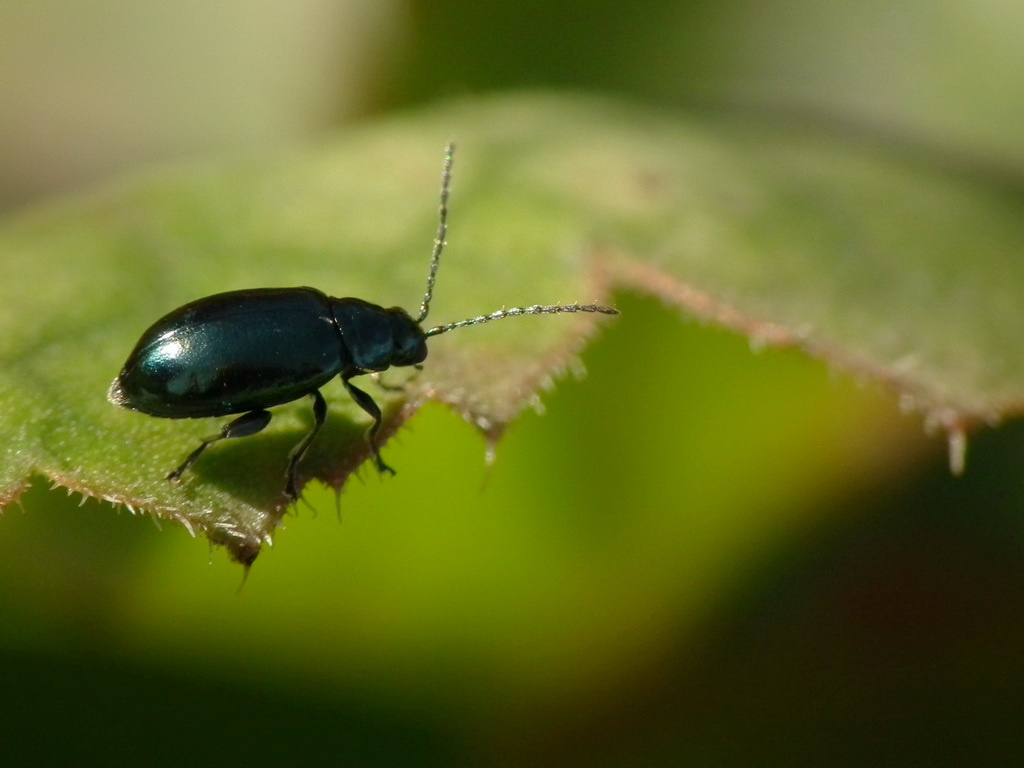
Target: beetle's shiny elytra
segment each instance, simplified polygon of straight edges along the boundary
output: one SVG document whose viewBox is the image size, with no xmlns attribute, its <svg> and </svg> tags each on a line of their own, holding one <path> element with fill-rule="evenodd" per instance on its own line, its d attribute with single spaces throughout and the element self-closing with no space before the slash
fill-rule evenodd
<svg viewBox="0 0 1024 768">
<path fill-rule="evenodd" d="M 250 436 L 265 428 L 272 418 L 268 408 L 308 396 L 313 399 L 314 425 L 289 454 L 284 492 L 291 501 L 298 500 L 298 467 L 326 418 L 327 407 L 319 390 L 337 375 L 352 398 L 373 420 L 367 436 L 378 472 L 394 472 L 381 459 L 376 441 L 383 415 L 371 396 L 351 383 L 353 377 L 397 367 L 419 365 L 427 356 L 426 338 L 458 328 L 518 315 L 587 312 L 618 314 L 612 307 L 574 304 L 515 308 L 424 330 L 447 229 L 447 206 L 454 146 L 450 143 L 445 150 L 437 231 L 423 300 L 416 320 L 400 307 L 385 308 L 357 298 L 333 298 L 313 288 L 250 289 L 223 293 L 196 300 L 169 313 L 145 331 L 109 390 L 108 399 L 114 404 L 152 416 L 167 418 L 201 418 L 241 414 L 203 442 L 166 479 L 176 482 L 210 445 L 222 439 Z"/>
</svg>

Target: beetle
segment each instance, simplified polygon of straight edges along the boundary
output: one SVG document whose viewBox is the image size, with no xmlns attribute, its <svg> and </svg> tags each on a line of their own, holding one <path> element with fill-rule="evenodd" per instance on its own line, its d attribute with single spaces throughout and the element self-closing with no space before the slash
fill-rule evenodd
<svg viewBox="0 0 1024 768">
<path fill-rule="evenodd" d="M 500 310 L 489 314 L 424 330 L 447 232 L 447 214 L 454 144 L 445 146 L 438 221 L 425 292 L 416 319 L 400 307 L 385 308 L 358 298 L 334 298 L 310 287 L 249 289 L 220 293 L 193 301 L 165 315 L 144 332 L 107 392 L 110 403 L 151 416 L 174 419 L 217 417 L 240 414 L 202 442 L 166 479 L 176 483 L 212 444 L 224 439 L 246 437 L 262 431 L 272 419 L 268 408 L 309 396 L 313 402 L 313 426 L 288 455 L 284 493 L 292 503 L 298 500 L 297 469 L 327 417 L 327 406 L 320 389 L 337 375 L 356 404 L 373 420 L 366 435 L 377 471 L 395 473 L 381 458 L 376 439 L 382 422 L 381 410 L 369 394 L 352 384 L 353 377 L 403 366 L 419 366 L 427 357 L 426 339 L 459 328 L 522 315 L 587 312 L 615 315 L 615 308 L 594 304 L 538 305 Z"/>
</svg>

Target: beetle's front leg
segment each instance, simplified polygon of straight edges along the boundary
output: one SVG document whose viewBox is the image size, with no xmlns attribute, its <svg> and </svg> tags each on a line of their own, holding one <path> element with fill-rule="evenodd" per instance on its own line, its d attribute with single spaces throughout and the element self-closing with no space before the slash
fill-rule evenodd
<svg viewBox="0 0 1024 768">
<path fill-rule="evenodd" d="M 382 460 L 377 444 L 377 437 L 382 421 L 382 414 L 380 408 L 368 394 L 351 384 L 350 380 L 351 376 L 342 376 L 342 382 L 346 389 L 355 402 L 374 420 L 367 434 L 367 438 L 372 452 L 376 467 L 379 473 L 387 472 L 394 475 L 395 471 Z"/>
<path fill-rule="evenodd" d="M 423 365 L 416 364 L 412 366 L 415 370 L 411 375 L 407 376 L 405 380 L 400 384 L 394 384 L 383 381 L 383 373 L 379 371 L 369 374 L 378 387 L 387 392 L 392 392 L 397 393 L 406 391 L 409 383 L 414 380 L 423 369 Z"/>
</svg>

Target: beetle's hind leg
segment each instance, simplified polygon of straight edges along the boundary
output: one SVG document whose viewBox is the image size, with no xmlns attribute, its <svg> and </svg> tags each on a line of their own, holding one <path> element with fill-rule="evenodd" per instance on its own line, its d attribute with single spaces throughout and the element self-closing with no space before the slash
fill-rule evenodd
<svg viewBox="0 0 1024 768">
<path fill-rule="evenodd" d="M 382 421 L 382 414 L 380 408 L 368 394 L 351 384 L 349 377 L 342 377 L 343 384 L 350 395 L 359 407 L 372 417 L 373 423 L 367 433 L 367 437 L 373 456 L 377 470 L 381 474 L 387 472 L 394 475 L 395 471 L 382 460 L 377 444 L 377 437 Z"/>
<path fill-rule="evenodd" d="M 318 390 L 311 393 L 313 400 L 314 423 L 312 428 L 292 450 L 289 455 L 289 460 L 286 472 L 286 480 L 285 493 L 293 502 L 298 500 L 299 496 L 296 480 L 298 466 L 306 454 L 315 436 L 326 420 L 327 409 L 326 402 Z"/>
<path fill-rule="evenodd" d="M 198 448 L 188 455 L 181 465 L 169 474 L 166 479 L 175 483 L 179 482 L 184 472 L 189 469 L 209 446 L 223 439 L 246 437 L 262 431 L 269 423 L 271 419 L 271 412 L 260 409 L 245 413 L 224 426 L 218 434 L 205 439 Z"/>
</svg>

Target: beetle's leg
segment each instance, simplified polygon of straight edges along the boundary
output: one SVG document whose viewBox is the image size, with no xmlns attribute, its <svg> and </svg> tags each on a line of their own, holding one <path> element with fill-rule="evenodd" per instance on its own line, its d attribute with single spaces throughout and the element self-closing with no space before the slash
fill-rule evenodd
<svg viewBox="0 0 1024 768">
<path fill-rule="evenodd" d="M 311 395 L 313 402 L 314 423 L 312 428 L 292 450 L 289 455 L 289 461 L 286 472 L 286 482 L 285 493 L 293 501 L 297 501 L 299 497 L 296 487 L 296 481 L 297 467 L 307 452 L 315 436 L 325 422 L 327 411 L 326 403 L 319 391 L 314 391 Z"/>
<path fill-rule="evenodd" d="M 200 456 L 210 445 L 222 439 L 246 437 L 260 432 L 267 426 L 271 419 L 271 413 L 261 409 L 245 413 L 225 425 L 218 434 L 205 439 L 198 448 L 188 455 L 179 467 L 169 474 L 166 479 L 175 483 L 179 482 L 183 474 Z"/>
<path fill-rule="evenodd" d="M 378 449 L 376 440 L 382 421 L 382 414 L 380 409 L 371 397 L 363 391 L 351 384 L 349 376 L 343 376 L 342 381 L 347 391 L 359 407 L 372 417 L 373 423 L 367 433 L 367 437 L 377 469 L 379 473 L 387 472 L 394 475 L 395 471 L 382 460 Z"/>
<path fill-rule="evenodd" d="M 404 390 L 404 386 L 397 384 L 391 384 L 384 381 L 381 372 L 375 372 L 369 375 L 379 388 L 387 392 L 398 392 Z"/>
<path fill-rule="evenodd" d="M 392 384 L 384 381 L 382 372 L 375 372 L 370 375 L 379 388 L 387 392 L 402 392 L 406 391 L 408 384 L 416 378 L 423 369 L 422 365 L 417 364 L 411 367 L 416 369 L 412 374 L 408 375 L 402 383 L 398 384 Z"/>
</svg>

